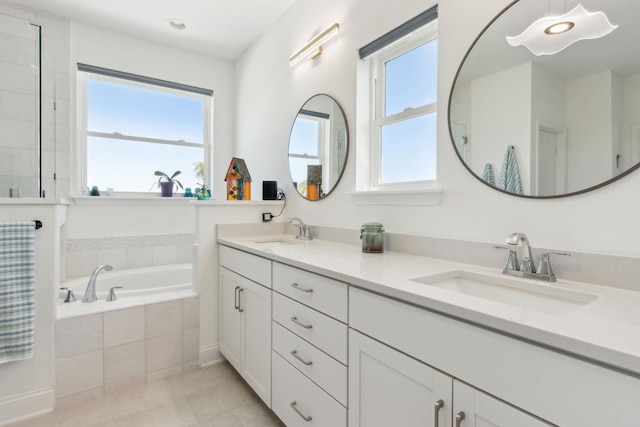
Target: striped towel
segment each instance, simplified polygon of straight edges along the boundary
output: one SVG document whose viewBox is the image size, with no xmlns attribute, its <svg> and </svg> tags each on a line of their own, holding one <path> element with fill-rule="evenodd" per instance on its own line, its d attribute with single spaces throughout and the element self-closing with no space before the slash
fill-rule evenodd
<svg viewBox="0 0 640 427">
<path fill-rule="evenodd" d="M 0 223 L 0 363 L 31 358 L 33 354 L 34 333 L 35 297 L 35 226 L 32 222 Z"/>
<path fill-rule="evenodd" d="M 514 150 L 514 146 L 510 145 L 507 150 L 504 159 L 497 187 L 511 193 L 522 195 L 523 191 L 521 180 L 517 163 Z"/>
<path fill-rule="evenodd" d="M 485 166 L 482 177 L 483 180 L 489 184 L 493 186 L 495 186 L 495 177 L 493 168 L 492 164 L 488 163 Z"/>
</svg>

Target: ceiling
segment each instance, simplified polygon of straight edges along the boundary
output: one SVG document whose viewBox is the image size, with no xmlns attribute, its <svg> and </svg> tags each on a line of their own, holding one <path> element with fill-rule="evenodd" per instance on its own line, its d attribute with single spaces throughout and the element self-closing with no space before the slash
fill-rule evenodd
<svg viewBox="0 0 640 427">
<path fill-rule="evenodd" d="M 559 10 L 548 10 L 549 4 L 563 4 L 559 0 L 552 3 L 536 0 L 528 0 L 515 3 L 493 22 L 477 41 L 464 63 L 464 67 L 459 76 L 459 82 L 465 82 L 522 64 L 532 62 L 565 79 L 573 79 L 607 70 L 613 71 L 621 77 L 640 73 L 640 58 L 635 54 L 640 36 L 640 25 L 636 24 L 640 13 L 640 3 L 636 0 L 579 0 L 589 12 L 604 11 L 611 23 L 619 27 L 611 33 L 599 39 L 579 41 L 556 55 L 535 56 L 523 46 L 514 48 L 506 42 L 505 36 L 519 34 L 536 19 L 545 16 L 562 14 L 576 5 L 577 1 L 566 2 L 567 9 Z"/>
<path fill-rule="evenodd" d="M 252 44 L 293 4 L 296 0 L 8 0 L 13 4 L 22 8 L 39 10 L 56 16 L 73 20 L 142 38 L 232 61 L 236 59 Z M 179 19 L 187 25 L 184 30 L 175 30 L 168 25 L 167 19 Z"/>
</svg>

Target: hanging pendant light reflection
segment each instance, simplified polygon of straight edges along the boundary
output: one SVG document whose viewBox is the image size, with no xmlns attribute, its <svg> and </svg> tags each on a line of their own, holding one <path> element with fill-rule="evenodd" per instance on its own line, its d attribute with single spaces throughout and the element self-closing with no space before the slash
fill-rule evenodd
<svg viewBox="0 0 640 427">
<path fill-rule="evenodd" d="M 556 54 L 579 40 L 596 39 L 605 36 L 618 27 L 611 24 L 603 11 L 591 12 L 586 11 L 583 6 L 579 4 L 571 11 L 561 16 L 545 17 L 537 20 L 518 36 L 506 36 L 507 42 L 512 46 L 525 46 L 534 54 L 539 56 Z"/>
</svg>

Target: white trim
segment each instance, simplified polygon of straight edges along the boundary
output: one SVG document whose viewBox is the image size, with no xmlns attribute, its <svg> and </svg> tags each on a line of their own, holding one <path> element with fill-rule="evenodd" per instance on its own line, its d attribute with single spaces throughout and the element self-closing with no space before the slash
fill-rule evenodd
<svg viewBox="0 0 640 427">
<path fill-rule="evenodd" d="M 199 363 L 200 367 L 205 367 L 221 363 L 226 360 L 220 352 L 219 349 L 219 345 L 212 345 L 204 346 L 200 347 L 199 358 Z"/>
<path fill-rule="evenodd" d="M 383 206 L 387 205 L 400 206 L 434 206 L 439 204 L 442 198 L 443 189 L 439 188 L 432 189 L 412 190 L 384 191 L 360 191 L 345 193 L 351 196 L 356 205 L 374 205 Z"/>
<path fill-rule="evenodd" d="M 55 407 L 55 387 L 48 387 L 42 389 L 7 398 L 0 400 L 0 426 L 6 425 L 29 419 L 45 413 L 53 411 Z"/>
<path fill-rule="evenodd" d="M 261 200 L 250 201 L 222 200 L 217 199 L 201 200 L 191 197 L 186 198 L 179 195 L 172 197 L 163 197 L 157 196 L 139 197 L 133 196 L 129 197 L 125 196 L 106 197 L 76 196 L 71 199 L 76 205 L 91 206 L 136 206 L 145 205 L 149 206 L 170 205 L 212 205 L 229 207 L 246 206 L 280 206 L 285 202 L 282 200 L 269 200 L 265 201 Z"/>
</svg>

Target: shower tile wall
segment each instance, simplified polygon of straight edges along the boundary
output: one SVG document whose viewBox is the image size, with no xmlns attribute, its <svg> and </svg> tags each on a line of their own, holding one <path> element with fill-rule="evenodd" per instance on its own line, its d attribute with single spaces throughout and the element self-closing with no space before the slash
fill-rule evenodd
<svg viewBox="0 0 640 427">
<path fill-rule="evenodd" d="M 39 64 L 39 29 L 26 20 L 6 15 L 0 14 L 0 35 L 3 41 L 3 47 L 0 51 L 0 140 L 0 196 L 9 197 L 9 188 L 22 188 L 24 196 L 37 196 L 38 144 L 37 124 L 38 120 L 39 80 L 38 76 Z"/>
<path fill-rule="evenodd" d="M 85 396 L 91 396 L 133 382 L 143 382 L 197 367 L 199 362 L 199 297 L 192 297 L 148 305 L 65 319 L 56 321 L 56 393 L 59 404 L 64 399 L 81 399 Z"/>
<path fill-rule="evenodd" d="M 190 263 L 193 259 L 193 243 L 195 239 L 194 234 L 174 234 L 168 235 L 132 236 L 105 238 L 69 239 L 61 245 L 62 258 L 66 258 L 66 278 L 89 276 L 97 265 L 108 264 L 118 270 L 181 263 Z"/>
</svg>

